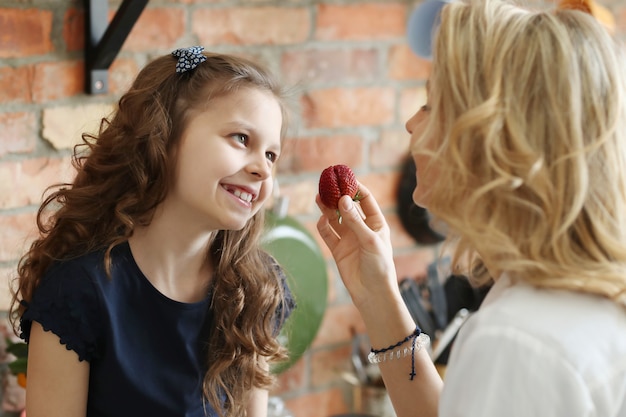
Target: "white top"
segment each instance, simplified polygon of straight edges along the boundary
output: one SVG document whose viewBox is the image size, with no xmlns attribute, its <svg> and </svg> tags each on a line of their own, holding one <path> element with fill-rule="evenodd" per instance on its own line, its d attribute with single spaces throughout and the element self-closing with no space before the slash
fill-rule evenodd
<svg viewBox="0 0 626 417">
<path fill-rule="evenodd" d="M 455 340 L 446 372 L 438 417 L 542 417 L 626 417 L 626 310 L 607 299 L 565 291 L 536 289 L 524 284 L 513 285 L 505 276 L 493 286 L 478 312 L 468 319 Z"/>
</svg>

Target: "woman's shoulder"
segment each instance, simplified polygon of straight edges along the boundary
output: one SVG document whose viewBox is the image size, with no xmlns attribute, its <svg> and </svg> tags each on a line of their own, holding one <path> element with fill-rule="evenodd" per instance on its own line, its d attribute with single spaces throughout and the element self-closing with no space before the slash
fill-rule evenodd
<svg viewBox="0 0 626 417">
<path fill-rule="evenodd" d="M 481 398 L 491 389 L 498 387 L 505 399 L 509 393 L 516 392 L 512 397 L 518 401 L 513 410 L 506 402 L 482 403 L 477 399 L 468 399 L 464 406 L 479 405 L 474 415 L 488 416 L 495 415 L 525 416 L 550 414 L 551 410 L 557 412 L 563 405 L 547 394 L 558 387 L 560 395 L 576 398 L 572 412 L 561 415 L 583 415 L 581 410 L 596 409 L 599 415 L 609 415 L 608 410 L 618 408 L 623 400 L 623 383 L 626 379 L 626 310 L 610 300 L 597 296 L 561 290 L 545 290 L 521 284 L 503 286 L 496 283 L 494 294 L 488 295 L 480 309 L 467 320 L 454 342 L 446 376 L 446 400 L 465 395 Z M 546 398 L 539 403 L 532 402 L 541 396 Z M 493 409 L 493 413 L 485 412 L 485 407 Z"/>
<path fill-rule="evenodd" d="M 514 284 L 500 290 L 496 296 L 487 297 L 483 306 L 468 321 L 460 336 L 460 346 L 475 345 L 487 355 L 508 355 L 507 362 L 528 361 L 531 357 L 544 364 L 549 361 L 573 372 L 587 381 L 602 381 L 615 371 L 626 379 L 626 309 L 604 297 L 565 290 L 540 289 L 524 284 Z"/>
<path fill-rule="evenodd" d="M 565 290 L 537 288 L 523 283 L 514 284 L 509 282 L 500 288 L 497 283 L 492 290 L 497 294 L 488 295 L 476 316 L 477 326 L 503 326 L 512 327 L 535 335 L 545 340 L 555 339 L 580 342 L 580 334 L 601 335 L 609 339 L 617 337 L 613 332 L 622 329 L 621 335 L 626 339 L 626 309 L 606 297 L 580 292 Z"/>
</svg>

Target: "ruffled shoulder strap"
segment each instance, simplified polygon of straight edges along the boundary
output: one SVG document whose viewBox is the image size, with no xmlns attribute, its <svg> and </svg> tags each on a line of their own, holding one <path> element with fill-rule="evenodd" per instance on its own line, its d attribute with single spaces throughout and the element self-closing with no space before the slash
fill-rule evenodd
<svg viewBox="0 0 626 417">
<path fill-rule="evenodd" d="M 45 331 L 50 331 L 60 337 L 60 343 L 77 353 L 80 360 L 90 361 L 99 356 L 100 346 L 102 342 L 103 322 L 102 305 L 97 287 L 94 281 L 94 269 L 100 264 L 96 261 L 86 262 L 80 259 L 64 261 L 52 267 L 45 275 L 30 302 L 21 302 L 27 307 L 20 320 L 21 338 L 28 342 L 33 321 L 40 323 Z"/>
</svg>

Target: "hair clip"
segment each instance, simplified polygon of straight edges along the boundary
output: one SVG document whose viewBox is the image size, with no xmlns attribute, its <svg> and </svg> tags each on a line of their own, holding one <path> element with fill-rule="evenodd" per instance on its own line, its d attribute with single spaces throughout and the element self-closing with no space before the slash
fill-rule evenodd
<svg viewBox="0 0 626 417">
<path fill-rule="evenodd" d="M 171 54 L 179 59 L 176 65 L 176 73 L 183 73 L 191 70 L 197 67 L 201 63 L 206 61 L 207 57 L 201 53 L 205 48 L 201 46 L 192 46 L 194 47 L 176 49 Z"/>
</svg>

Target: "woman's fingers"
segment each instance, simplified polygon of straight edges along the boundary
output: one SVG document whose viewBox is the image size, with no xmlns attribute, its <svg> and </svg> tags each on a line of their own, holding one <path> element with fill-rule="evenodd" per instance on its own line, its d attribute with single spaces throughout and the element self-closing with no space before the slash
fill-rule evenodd
<svg viewBox="0 0 626 417">
<path fill-rule="evenodd" d="M 323 215 L 331 222 L 336 223 L 338 220 L 339 214 L 337 210 L 329 208 L 324 205 L 321 200 L 321 198 L 318 193 L 315 199 L 316 203 L 320 209 Z"/>
<path fill-rule="evenodd" d="M 319 195 L 316 196 L 316 202 L 322 213 L 324 219 L 320 219 L 321 223 L 318 223 L 318 229 L 321 233 L 326 233 L 331 242 L 339 238 L 349 229 L 356 234 L 360 229 L 362 238 L 364 233 L 367 235 L 369 231 L 377 232 L 386 227 L 386 221 L 376 200 L 369 190 L 359 182 L 359 204 L 354 203 L 349 196 L 343 196 L 340 200 L 338 209 L 327 208 L 321 201 Z M 344 222 L 347 215 L 351 218 L 349 228 Z M 333 235 L 329 234 L 332 230 Z M 321 226 L 323 230 L 319 230 Z"/>
<path fill-rule="evenodd" d="M 361 213 L 357 208 L 357 204 L 348 196 L 342 196 L 339 202 L 339 211 L 342 218 L 342 225 L 344 225 L 351 230 L 359 237 L 365 232 L 370 232 L 369 227 L 365 227 L 364 219 Z"/>
<path fill-rule="evenodd" d="M 335 248 L 341 239 L 339 237 L 331 225 L 327 216 L 323 214 L 319 219 L 317 223 L 317 228 L 318 232 L 325 243 L 333 253 Z"/>
<path fill-rule="evenodd" d="M 360 197 L 359 202 L 360 210 L 365 218 L 364 220 L 371 230 L 378 231 L 386 225 L 386 222 L 379 205 L 371 192 L 363 184 L 359 183 L 359 195 Z"/>
</svg>

